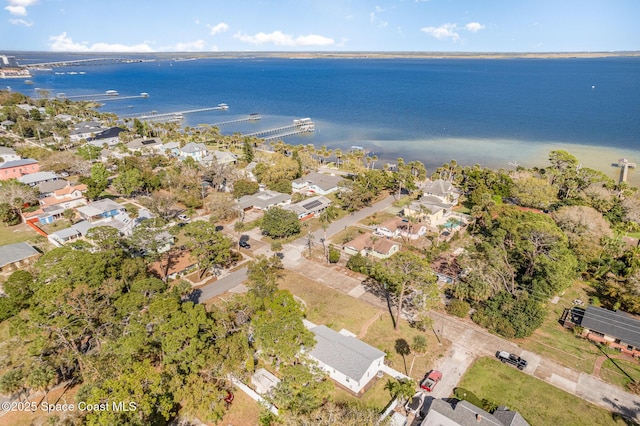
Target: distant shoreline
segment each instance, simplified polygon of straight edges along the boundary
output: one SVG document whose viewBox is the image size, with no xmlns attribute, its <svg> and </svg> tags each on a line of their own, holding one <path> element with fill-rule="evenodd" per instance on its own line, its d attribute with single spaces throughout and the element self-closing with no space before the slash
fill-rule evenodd
<svg viewBox="0 0 640 426">
<path fill-rule="evenodd" d="M 181 58 L 198 59 L 233 59 L 266 58 L 311 59 L 587 59 L 625 57 L 640 57 L 640 51 L 570 52 L 425 52 L 346 51 L 344 52 L 336 51 L 318 52 L 270 51 L 266 52 L 254 51 L 239 52 L 235 51 L 221 52 L 139 52 L 135 53 L 121 52 L 63 52 L 8 51 L 0 53 L 12 56 L 22 56 L 35 54 L 58 55 L 67 55 L 87 57 L 108 57 L 112 56 L 123 57 L 144 57 L 160 59 L 177 59 Z"/>
</svg>

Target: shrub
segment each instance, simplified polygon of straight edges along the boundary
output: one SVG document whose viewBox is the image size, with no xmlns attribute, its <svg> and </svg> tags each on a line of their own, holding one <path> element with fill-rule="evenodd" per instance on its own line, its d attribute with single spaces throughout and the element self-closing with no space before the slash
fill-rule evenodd
<svg viewBox="0 0 640 426">
<path fill-rule="evenodd" d="M 365 257 L 358 253 L 358 254 L 351 256 L 346 265 L 350 270 L 368 275 L 370 270 L 371 262 Z"/>
<path fill-rule="evenodd" d="M 337 263 L 340 259 L 340 252 L 339 250 L 332 247 L 330 247 L 329 250 L 329 262 L 332 263 Z"/>
<path fill-rule="evenodd" d="M 453 299 L 446 307 L 447 313 L 462 318 L 466 317 L 468 314 L 470 309 L 470 305 L 466 301 L 458 299 Z"/>
</svg>

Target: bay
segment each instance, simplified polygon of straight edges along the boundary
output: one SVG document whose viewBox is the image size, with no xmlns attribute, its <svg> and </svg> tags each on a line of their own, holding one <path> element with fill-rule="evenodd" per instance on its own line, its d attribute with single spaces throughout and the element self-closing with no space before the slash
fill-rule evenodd
<svg viewBox="0 0 640 426">
<path fill-rule="evenodd" d="M 185 115 L 184 125 L 212 124 L 244 117 L 255 111 L 263 115 L 261 122 L 221 127 L 223 133 L 246 133 L 290 124 L 293 119 L 311 117 L 316 123 L 316 134 L 287 138 L 286 142 L 346 149 L 356 144 L 376 153 L 381 161 L 394 161 L 398 157 L 423 161 L 430 169 L 454 158 L 463 165 L 478 163 L 493 167 L 545 165 L 550 149 L 566 149 L 576 154 L 584 165 L 605 171 L 614 177 L 617 171 L 609 166 L 622 156 L 640 162 L 640 58 L 551 59 L 288 59 L 266 58 L 242 59 L 203 59 L 188 61 L 158 60 L 151 62 L 78 67 L 64 67 L 45 72 L 35 72 L 32 86 L 11 80 L 12 89 L 34 96 L 35 88 L 75 95 L 101 93 L 107 90 L 118 90 L 121 96 L 149 93 L 149 98 L 108 101 L 102 109 L 122 116 L 152 111 L 169 112 L 211 107 L 223 102 L 230 106 L 229 110 Z M 31 62 L 38 62 L 38 55 L 32 55 Z M 638 173 L 631 173 L 634 182 Z M 67 74 L 81 71 L 87 74 Z"/>
</svg>

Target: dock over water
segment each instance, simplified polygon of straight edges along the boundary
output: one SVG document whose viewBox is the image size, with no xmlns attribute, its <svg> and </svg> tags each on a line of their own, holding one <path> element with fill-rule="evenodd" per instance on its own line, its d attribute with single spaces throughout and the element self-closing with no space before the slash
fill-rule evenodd
<svg viewBox="0 0 640 426">
<path fill-rule="evenodd" d="M 267 141 L 278 139 L 290 136 L 307 133 L 311 133 L 315 131 L 315 123 L 308 118 L 299 119 L 293 120 L 293 124 L 276 128 L 268 129 L 244 135 L 244 136 L 262 138 Z"/>
</svg>

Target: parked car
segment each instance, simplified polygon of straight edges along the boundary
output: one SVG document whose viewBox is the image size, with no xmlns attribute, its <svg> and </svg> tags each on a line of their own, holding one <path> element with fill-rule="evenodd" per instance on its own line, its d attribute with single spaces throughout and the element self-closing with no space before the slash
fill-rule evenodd
<svg viewBox="0 0 640 426">
<path fill-rule="evenodd" d="M 251 246 L 248 242 L 241 240 L 239 243 L 239 245 L 241 248 L 250 249 L 251 247 Z"/>
<path fill-rule="evenodd" d="M 502 362 L 511 364 L 517 367 L 519 370 L 523 370 L 528 364 L 526 360 L 514 354 L 504 351 L 496 351 L 496 357 Z"/>
<path fill-rule="evenodd" d="M 429 392 L 431 392 L 442 378 L 442 372 L 435 370 L 431 370 L 425 377 L 421 382 L 420 385 L 421 388 Z"/>
</svg>

